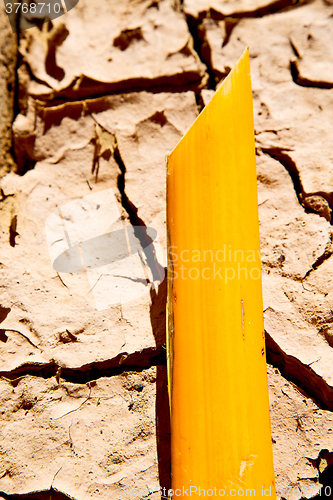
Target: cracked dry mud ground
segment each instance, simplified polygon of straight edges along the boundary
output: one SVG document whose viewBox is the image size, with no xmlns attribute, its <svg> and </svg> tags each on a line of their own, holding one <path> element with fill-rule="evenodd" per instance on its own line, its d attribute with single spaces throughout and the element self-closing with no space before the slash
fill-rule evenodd
<svg viewBox="0 0 333 500">
<path fill-rule="evenodd" d="M 165 358 L 165 281 L 156 286 L 164 271 L 166 246 L 165 223 L 165 154 L 174 147 L 248 45 L 250 49 L 254 102 L 265 321 L 274 459 L 278 496 L 297 500 L 326 494 L 322 486 L 333 486 L 333 246 L 331 220 L 333 205 L 333 48 L 333 8 L 331 0 L 298 1 L 284 0 L 122 0 L 118 2 L 82 0 L 63 17 L 13 35 L 1 3 L 0 118 L 0 270 L 1 276 L 0 329 L 0 498 L 123 499 L 130 488 L 132 498 L 160 498 L 159 485 L 170 486 L 170 457 Z M 112 189 L 115 205 L 125 226 L 142 226 L 138 235 L 143 248 L 152 243 L 147 226 L 157 229 L 159 239 L 142 252 L 148 278 L 121 284 L 138 297 L 122 306 L 107 303 L 95 275 L 55 272 L 49 257 L 45 220 L 58 208 L 87 195 L 102 195 Z M 96 237 L 111 228 L 88 226 L 88 233 Z M 75 239 L 69 218 L 64 217 L 70 236 Z M 106 307 L 96 309 L 96 296 Z"/>
</svg>

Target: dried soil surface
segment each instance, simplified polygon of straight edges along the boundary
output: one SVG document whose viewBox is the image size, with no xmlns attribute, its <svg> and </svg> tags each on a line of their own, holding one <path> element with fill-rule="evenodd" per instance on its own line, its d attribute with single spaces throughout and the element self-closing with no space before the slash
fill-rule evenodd
<svg viewBox="0 0 333 500">
<path fill-rule="evenodd" d="M 11 153 L 12 148 L 11 129 L 14 116 L 14 98 L 16 74 L 17 52 L 17 36 L 12 32 L 5 10 L 5 6 L 1 2 L 0 9 L 0 51 L 1 55 L 0 66 L 0 177 L 14 167 L 14 162 Z"/>
<path fill-rule="evenodd" d="M 67 14 L 13 35 L 2 4 L 0 8 L 0 253 L 0 387 L 0 498 L 59 499 L 161 499 L 159 487 L 170 487 L 170 435 L 166 386 L 165 350 L 166 258 L 165 194 L 165 156 L 179 141 L 248 45 L 250 52 L 254 103 L 265 322 L 273 449 L 278 497 L 298 500 L 328 495 L 333 483 L 333 241 L 332 237 L 333 181 L 333 4 L 328 0 L 301 1 L 277 0 L 122 0 L 118 2 L 80 0 Z M 120 252 L 108 261 L 102 253 L 87 261 L 95 245 L 107 245 L 115 233 Z"/>
</svg>

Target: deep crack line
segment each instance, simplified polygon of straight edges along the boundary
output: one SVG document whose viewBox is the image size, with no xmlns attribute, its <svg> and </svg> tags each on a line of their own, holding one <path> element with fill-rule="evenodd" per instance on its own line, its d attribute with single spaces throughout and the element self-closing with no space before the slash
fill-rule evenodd
<svg viewBox="0 0 333 500">
<path fill-rule="evenodd" d="M 20 335 L 27 340 L 28 343 L 35 348 L 41 350 L 42 352 L 42 349 L 32 342 L 29 337 L 24 334 L 18 330 L 14 329 L 6 328 L 2 328 L 4 329 L 0 329 L 0 335 L 2 334 L 6 335 L 6 332 L 11 332 L 16 333 Z"/>
<path fill-rule="evenodd" d="M 302 206 L 302 195 L 304 191 L 300 177 L 299 172 L 295 163 L 286 152 L 287 150 L 284 148 L 274 147 L 268 148 L 262 147 L 261 151 L 280 163 L 287 171 L 291 178 L 298 201 Z"/>
<path fill-rule="evenodd" d="M 34 490 L 28 493 L 20 494 L 8 494 L 3 491 L 0 491 L 0 497 L 6 500 L 76 500 L 75 497 L 65 494 L 52 486 L 48 489 L 42 490 Z M 58 473 L 60 468 L 57 473 Z"/>
<path fill-rule="evenodd" d="M 267 362 L 278 368 L 283 376 L 289 381 L 293 383 L 301 389 L 307 397 L 311 398 L 320 409 L 333 411 L 333 387 L 329 386 L 325 380 L 312 369 L 312 365 L 318 360 L 313 361 L 307 365 L 303 363 L 297 358 L 286 353 L 265 330 Z"/>
<path fill-rule="evenodd" d="M 262 147 L 261 151 L 280 163 L 290 175 L 299 204 L 302 206 L 306 213 L 313 213 L 322 217 L 329 221 L 333 225 L 332 217 L 333 195 L 332 193 L 326 193 L 321 191 L 310 193 L 305 192 L 300 178 L 300 174 L 296 164 L 293 160 L 287 153 L 288 149 L 280 147 L 272 147 L 268 148 Z"/>
<path fill-rule="evenodd" d="M 126 167 L 122 159 L 117 142 L 116 143 L 113 155 L 116 162 L 121 172 L 118 177 L 118 189 L 120 193 L 122 205 L 129 217 L 130 222 L 134 229 L 134 233 L 140 242 L 143 251 L 146 257 L 147 263 L 153 275 L 153 281 L 162 281 L 165 277 L 165 268 L 158 262 L 152 238 L 149 235 L 147 231 L 147 227 L 143 220 L 138 215 L 138 209 L 129 199 L 126 193 L 125 186 Z"/>
<path fill-rule="evenodd" d="M 192 18 L 200 21 L 206 18 L 211 18 L 215 20 L 223 20 L 229 17 L 240 19 L 247 18 L 261 18 L 269 15 L 278 13 L 297 8 L 303 5 L 305 5 L 313 2 L 315 0 L 274 0 L 266 5 L 252 10 L 237 12 L 229 12 L 228 14 L 224 14 L 213 7 L 199 12 L 196 18 Z M 180 10 L 184 10 L 181 4 L 182 9 Z"/>
<path fill-rule="evenodd" d="M 261 151 L 277 161 L 287 170 L 291 178 L 297 198 L 300 204 L 304 209 L 306 213 L 313 213 L 329 220 L 332 225 L 331 217 L 328 218 L 324 213 L 320 213 L 309 206 L 307 199 L 312 197 L 319 196 L 326 200 L 329 207 L 331 209 L 332 200 L 330 194 L 322 192 L 307 194 L 304 191 L 299 172 L 295 163 L 284 150 L 286 149 L 275 147 L 270 148 L 261 148 Z M 302 285 L 304 279 L 306 279 L 312 271 L 318 269 L 333 253 L 333 234 L 330 232 L 329 240 L 322 255 L 318 257 L 304 276 L 302 280 Z"/>
<path fill-rule="evenodd" d="M 201 22 L 201 20 L 197 20 L 191 17 L 184 14 L 185 19 L 187 24 L 190 35 L 193 41 L 193 48 L 200 60 L 206 67 L 206 71 L 208 78 L 207 84 L 203 87 L 214 90 L 216 89 L 217 82 L 227 75 L 216 74 L 213 68 L 212 59 L 212 52 L 209 44 L 206 37 L 206 32 L 205 28 Z M 221 40 L 221 48 L 222 46 L 222 38 Z"/>
<path fill-rule="evenodd" d="M 66 88 L 56 93 L 45 94 L 41 97 L 40 95 L 31 93 L 31 97 L 38 102 L 42 100 L 44 108 L 51 108 L 65 104 L 72 103 L 83 102 L 87 100 L 102 98 L 108 95 L 117 95 L 142 92 L 149 92 L 154 94 L 167 93 L 181 93 L 189 91 L 198 92 L 202 89 L 202 80 L 204 76 L 199 69 L 188 71 L 180 75 L 178 74 L 167 76 L 151 78 L 140 77 L 114 83 L 107 83 L 93 80 L 86 77 L 83 80 L 80 88 L 75 91 L 75 81 Z M 31 77 L 30 79 L 39 83 L 37 77 Z"/>
<path fill-rule="evenodd" d="M 296 58 L 290 61 L 290 69 L 293 82 L 298 85 L 304 87 L 309 87 L 323 89 L 333 89 L 333 82 L 329 82 L 322 80 L 311 80 L 307 78 L 301 76 L 298 65 L 298 59 Z"/>
<path fill-rule="evenodd" d="M 97 182 L 99 167 L 99 159 L 105 151 L 109 151 L 118 166 L 120 173 L 117 179 L 117 185 L 121 200 L 121 205 L 127 213 L 131 224 L 133 228 L 134 234 L 140 243 L 141 249 L 138 253 L 143 265 L 146 274 L 146 262 L 153 275 L 153 281 L 163 281 L 166 274 L 164 267 L 160 265 L 157 259 L 152 237 L 148 233 L 148 229 L 145 223 L 138 215 L 138 209 L 129 199 L 125 191 L 125 183 L 126 167 L 120 153 L 118 144 L 116 134 L 111 132 L 104 128 L 92 114 L 92 117 L 96 124 L 95 148 L 93 160 L 92 173 L 95 173 L 95 181 Z M 108 144 L 101 147 L 99 140 L 99 131 L 102 131 L 108 135 Z M 141 251 L 145 254 L 146 258 L 145 264 Z M 149 282 L 148 276 L 146 276 L 146 281 Z M 129 243 L 127 235 L 127 243 Z"/>
<path fill-rule="evenodd" d="M 121 374 L 126 371 L 133 371 L 140 372 L 153 366 L 166 365 L 166 352 L 163 346 L 157 346 L 144 349 L 130 354 L 123 352 L 119 353 L 115 358 L 90 363 L 77 368 L 61 367 L 53 361 L 48 363 L 25 363 L 13 370 L 0 372 L 0 377 L 10 383 L 15 387 L 24 376 L 33 376 L 46 379 L 56 377 L 60 367 L 61 369 L 61 380 L 67 382 L 83 384 L 88 383 L 103 377 L 112 377 Z"/>
<path fill-rule="evenodd" d="M 332 256 L 333 252 L 333 235 L 331 232 L 329 239 L 329 240 L 322 255 L 320 255 L 312 265 L 305 275 L 302 281 L 308 277 L 312 271 L 316 270 L 317 269 L 327 260 Z"/>
</svg>

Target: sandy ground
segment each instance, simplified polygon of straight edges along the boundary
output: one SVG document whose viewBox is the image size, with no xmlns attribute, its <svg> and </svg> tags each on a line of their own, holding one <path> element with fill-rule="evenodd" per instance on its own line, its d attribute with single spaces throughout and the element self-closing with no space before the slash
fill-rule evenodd
<svg viewBox="0 0 333 500">
<path fill-rule="evenodd" d="M 161 498 L 160 487 L 170 488 L 170 434 L 166 379 L 165 330 L 166 281 L 165 156 L 178 143 L 248 45 L 250 53 L 254 104 L 265 323 L 274 461 L 278 498 L 291 499 L 329 497 L 333 482 L 333 305 L 332 290 L 333 270 L 331 218 L 333 203 L 333 21 L 332 1 L 254 0 L 173 0 L 66 1 L 67 13 L 57 17 L 19 13 L 9 19 L 0 5 L 0 276 L 0 388 L 0 498 L 102 500 Z M 96 244 L 107 245 L 106 234 L 118 234 L 119 254 L 101 264 L 67 258 L 69 254 L 84 257 Z"/>
</svg>

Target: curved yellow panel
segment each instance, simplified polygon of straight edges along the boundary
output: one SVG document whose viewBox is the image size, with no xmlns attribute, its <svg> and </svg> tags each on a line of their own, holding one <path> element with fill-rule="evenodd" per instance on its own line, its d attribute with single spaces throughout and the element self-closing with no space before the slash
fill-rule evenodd
<svg viewBox="0 0 333 500">
<path fill-rule="evenodd" d="M 171 405 L 172 457 L 172 489 L 177 491 L 177 498 L 185 498 L 235 496 L 275 497 L 263 323 L 260 251 L 253 116 L 249 57 L 247 50 L 189 130 L 169 156 L 167 168 L 167 220 L 169 244 L 168 267 L 168 357 Z"/>
</svg>

